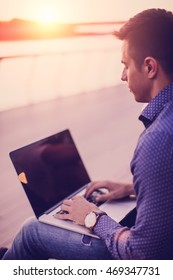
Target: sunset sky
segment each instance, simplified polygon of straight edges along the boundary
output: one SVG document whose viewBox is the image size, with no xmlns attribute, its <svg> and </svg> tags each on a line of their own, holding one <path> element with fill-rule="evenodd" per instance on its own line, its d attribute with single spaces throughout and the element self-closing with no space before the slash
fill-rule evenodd
<svg viewBox="0 0 173 280">
<path fill-rule="evenodd" d="M 110 21 L 125 20 L 132 16 L 136 13 L 142 10 L 155 7 L 160 8 L 164 8 L 169 10 L 173 10 L 173 1 L 169 0 L 147 0 L 143 1 L 135 0 L 0 0 L 0 21 L 6 21 L 10 20 L 14 18 L 18 18 L 34 20 L 46 22 L 56 21 L 65 22 L 69 22 Z"/>
</svg>

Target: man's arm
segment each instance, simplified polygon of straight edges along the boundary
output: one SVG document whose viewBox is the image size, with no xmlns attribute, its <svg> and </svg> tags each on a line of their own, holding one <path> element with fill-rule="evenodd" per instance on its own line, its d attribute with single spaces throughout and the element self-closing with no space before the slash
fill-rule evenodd
<svg viewBox="0 0 173 280">
<path fill-rule="evenodd" d="M 159 132 L 153 134 L 140 144 L 132 162 L 132 170 L 134 178 L 134 187 L 137 194 L 137 214 L 135 226 L 131 228 L 123 227 L 107 216 L 101 217 L 94 229 L 94 232 L 104 241 L 112 255 L 116 259 L 168 259 L 173 257 L 172 247 L 173 227 L 173 155 L 173 141 L 172 136 Z"/>
</svg>

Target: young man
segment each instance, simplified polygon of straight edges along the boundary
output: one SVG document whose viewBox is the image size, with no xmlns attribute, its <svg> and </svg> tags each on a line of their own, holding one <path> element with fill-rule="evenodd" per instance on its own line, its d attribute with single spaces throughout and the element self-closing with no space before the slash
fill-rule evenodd
<svg viewBox="0 0 173 280">
<path fill-rule="evenodd" d="M 173 139 L 173 17 L 173 13 L 160 9 L 152 9 L 141 12 L 131 19 L 114 35 L 123 41 L 122 60 L 124 67 L 121 79 L 126 82 L 136 101 L 149 103 L 142 113 L 139 118 L 143 122 L 145 129 L 140 137 L 131 162 L 131 171 L 133 175 L 133 184 L 122 184 L 108 181 L 91 183 L 87 188 L 86 196 L 96 189 L 103 187 L 108 189 L 108 194 L 99 196 L 98 200 L 115 199 L 129 195 L 135 191 L 137 200 L 137 214 L 135 223 L 132 227 L 122 226 L 104 213 L 99 211 L 98 207 L 88 202 L 83 197 L 76 197 L 70 200 L 65 200 L 62 206 L 62 210 L 66 210 L 69 214 L 57 215 L 58 219 L 69 219 L 77 223 L 91 228 L 101 239 L 91 238 L 55 227 L 43 224 L 35 220 L 28 222 L 17 235 L 10 249 L 6 253 L 3 259 L 46 259 L 50 258 L 63 259 L 173 259 L 173 253 Z"/>
</svg>

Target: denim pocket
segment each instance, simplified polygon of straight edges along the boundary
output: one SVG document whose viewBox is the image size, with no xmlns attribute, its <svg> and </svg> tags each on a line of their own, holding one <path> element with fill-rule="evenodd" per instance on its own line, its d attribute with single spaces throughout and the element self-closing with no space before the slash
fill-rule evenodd
<svg viewBox="0 0 173 280">
<path fill-rule="evenodd" d="M 82 235 L 82 244 L 86 246 L 91 246 L 92 243 L 91 238 L 90 236 L 86 235 Z"/>
</svg>

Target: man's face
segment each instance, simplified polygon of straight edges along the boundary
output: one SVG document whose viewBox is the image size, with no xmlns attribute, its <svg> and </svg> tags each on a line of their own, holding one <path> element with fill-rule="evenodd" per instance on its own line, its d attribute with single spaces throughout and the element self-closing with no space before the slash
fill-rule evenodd
<svg viewBox="0 0 173 280">
<path fill-rule="evenodd" d="M 124 40 L 123 44 L 122 53 L 122 61 L 121 61 L 124 65 L 124 67 L 121 78 L 122 81 L 126 81 L 128 85 L 129 90 L 133 93 L 136 101 L 139 102 L 149 102 L 151 99 L 150 93 L 151 91 L 151 83 L 146 72 L 144 65 L 141 65 L 141 69 L 137 69 L 134 59 L 130 56 L 129 51 L 128 42 Z"/>
</svg>

